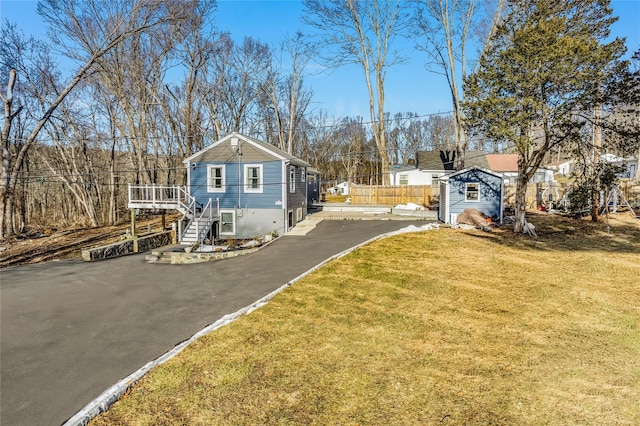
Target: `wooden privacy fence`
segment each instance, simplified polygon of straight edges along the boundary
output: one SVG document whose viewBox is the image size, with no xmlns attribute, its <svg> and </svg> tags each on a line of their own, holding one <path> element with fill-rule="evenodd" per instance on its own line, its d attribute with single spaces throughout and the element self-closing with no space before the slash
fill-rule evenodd
<svg viewBox="0 0 640 426">
<path fill-rule="evenodd" d="M 400 204 L 414 203 L 432 209 L 437 209 L 439 200 L 439 186 L 419 185 L 378 186 L 374 185 L 351 185 L 349 189 L 349 196 L 352 204 L 361 205 L 370 205 L 393 206 Z M 527 208 L 536 209 L 540 203 L 559 200 L 572 185 L 564 183 L 560 184 L 556 182 L 552 187 L 548 184 L 530 183 L 527 188 L 526 198 Z M 619 188 L 629 202 L 640 203 L 640 186 L 638 182 L 622 181 Z M 503 198 L 505 207 L 515 207 L 515 200 L 516 184 L 505 184 Z"/>
<path fill-rule="evenodd" d="M 349 195 L 352 204 L 392 206 L 403 204 L 413 203 L 427 207 L 437 207 L 439 196 L 439 187 L 434 187 L 426 185 L 410 185 L 388 186 L 366 185 L 351 185 Z"/>
</svg>

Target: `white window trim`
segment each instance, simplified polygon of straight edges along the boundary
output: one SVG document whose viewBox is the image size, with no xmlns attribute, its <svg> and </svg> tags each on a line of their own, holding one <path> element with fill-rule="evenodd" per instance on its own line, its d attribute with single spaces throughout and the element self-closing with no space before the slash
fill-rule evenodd
<svg viewBox="0 0 640 426">
<path fill-rule="evenodd" d="M 212 193 L 224 193 L 226 186 L 226 170 L 225 165 L 212 165 L 207 165 L 207 192 Z M 221 169 L 221 175 L 222 183 L 221 188 L 216 188 L 212 186 L 212 177 L 211 173 L 213 169 Z"/>
<path fill-rule="evenodd" d="M 290 180 L 289 185 L 289 189 L 290 193 L 295 193 L 296 189 L 296 172 L 295 174 L 296 169 L 295 166 L 291 165 L 289 171 L 289 178 Z"/>
<path fill-rule="evenodd" d="M 480 200 L 480 183 L 478 182 L 471 182 L 469 183 L 465 183 L 465 202 L 479 202 Z M 468 193 L 468 189 L 469 185 L 477 185 L 477 199 L 470 199 L 467 197 Z"/>
<path fill-rule="evenodd" d="M 296 216 L 297 222 L 299 222 L 303 220 L 303 211 L 301 207 L 300 207 L 296 209 Z"/>
<path fill-rule="evenodd" d="M 222 210 L 221 208 L 220 213 L 220 234 L 221 236 L 226 235 L 236 235 L 236 219 L 235 210 Z M 227 214 L 225 213 L 231 213 L 232 217 L 233 231 L 231 232 L 223 232 L 222 229 L 222 220 L 223 214 Z"/>
<path fill-rule="evenodd" d="M 263 164 L 244 164 L 244 192 L 249 193 L 263 193 L 264 180 L 263 179 Z M 258 168 L 259 172 L 259 177 L 258 175 L 259 183 L 258 188 L 249 188 L 249 182 L 248 169 L 250 168 Z"/>
</svg>

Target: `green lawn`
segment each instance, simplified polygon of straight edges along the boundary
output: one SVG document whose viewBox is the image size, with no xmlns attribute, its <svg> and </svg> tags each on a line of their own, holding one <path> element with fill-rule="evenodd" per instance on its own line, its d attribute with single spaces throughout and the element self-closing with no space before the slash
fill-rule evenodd
<svg viewBox="0 0 640 426">
<path fill-rule="evenodd" d="M 609 234 L 603 225 L 536 215 L 530 220 L 537 225 L 538 238 L 518 237 L 507 231 L 494 232 L 442 230 L 403 235 L 375 242 L 331 263 L 279 294 L 267 305 L 210 334 L 143 378 L 130 392 L 90 424 L 97 425 L 223 424 L 462 425 L 597 425 L 640 424 L 640 221 L 613 222 Z"/>
</svg>

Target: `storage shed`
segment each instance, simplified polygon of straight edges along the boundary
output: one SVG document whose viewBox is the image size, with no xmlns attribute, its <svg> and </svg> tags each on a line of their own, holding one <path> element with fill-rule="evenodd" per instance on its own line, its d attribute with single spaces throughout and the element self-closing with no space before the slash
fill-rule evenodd
<svg viewBox="0 0 640 426">
<path fill-rule="evenodd" d="M 457 216 L 466 209 L 476 209 L 502 223 L 503 215 L 503 175 L 475 166 L 474 167 L 461 170 L 440 178 L 440 187 L 439 220 L 445 223 L 457 224 Z"/>
</svg>

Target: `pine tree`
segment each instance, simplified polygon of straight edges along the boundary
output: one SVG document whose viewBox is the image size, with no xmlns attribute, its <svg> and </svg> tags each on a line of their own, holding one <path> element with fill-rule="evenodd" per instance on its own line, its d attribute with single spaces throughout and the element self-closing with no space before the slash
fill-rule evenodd
<svg viewBox="0 0 640 426">
<path fill-rule="evenodd" d="M 583 136 L 583 132 L 599 103 L 604 82 L 609 81 L 618 60 L 625 53 L 624 40 L 616 39 L 606 44 L 610 26 L 617 18 L 612 16 L 608 0 L 514 0 L 509 2 L 508 13 L 491 40 L 491 48 L 486 49 L 477 71 L 465 80 L 465 91 L 468 98 L 465 107 L 470 127 L 481 132 L 487 137 L 511 144 L 518 154 L 518 176 L 515 201 L 516 215 L 515 232 L 522 232 L 526 221 L 526 187 L 550 149 L 568 144 Z"/>
</svg>

